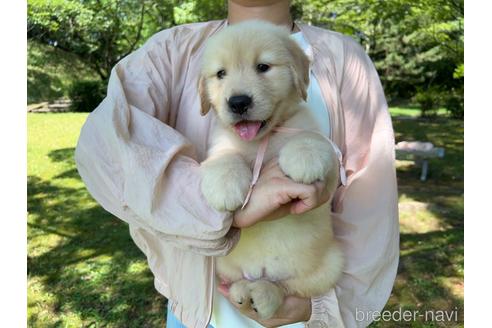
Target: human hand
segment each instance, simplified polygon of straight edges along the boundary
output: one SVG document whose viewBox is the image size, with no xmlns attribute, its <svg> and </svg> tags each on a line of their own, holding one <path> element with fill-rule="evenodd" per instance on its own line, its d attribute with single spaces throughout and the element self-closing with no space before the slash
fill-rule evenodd
<svg viewBox="0 0 492 328">
<path fill-rule="evenodd" d="M 310 319 L 311 313 L 311 300 L 308 298 L 302 298 L 294 296 L 286 296 L 283 303 L 271 319 L 264 320 L 258 319 L 258 315 L 253 309 L 241 310 L 242 314 L 256 321 L 265 327 L 276 327 L 298 322 L 306 322 Z M 239 310 L 240 310 L 237 304 L 229 299 L 229 284 L 221 282 L 217 290 L 225 297 Z"/>
<path fill-rule="evenodd" d="M 278 164 L 278 159 L 274 158 L 265 165 L 254 188 L 247 206 L 243 209 L 235 212 L 234 216 L 233 227 L 245 228 L 253 225 L 260 221 L 273 220 L 291 214 L 301 214 L 313 209 L 327 202 L 331 195 L 327 190 L 325 181 L 318 181 L 311 185 L 307 185 L 294 182 L 283 173 Z"/>
</svg>

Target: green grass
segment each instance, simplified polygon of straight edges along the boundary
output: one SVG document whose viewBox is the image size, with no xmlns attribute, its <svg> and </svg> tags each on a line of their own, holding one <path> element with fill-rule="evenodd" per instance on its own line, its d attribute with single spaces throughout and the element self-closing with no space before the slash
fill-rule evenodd
<svg viewBox="0 0 492 328">
<path fill-rule="evenodd" d="M 416 118 L 421 116 L 421 111 L 419 107 L 412 107 L 406 106 L 404 107 L 392 107 L 390 108 L 390 112 L 393 117 L 411 117 Z M 444 116 L 448 115 L 447 109 L 443 108 L 439 108 L 432 111 L 435 115 L 440 116 Z"/>
<path fill-rule="evenodd" d="M 132 242 L 126 225 L 103 210 L 88 194 L 76 171 L 73 154 L 79 132 L 87 114 L 28 114 L 28 325 L 32 327 L 164 327 L 166 300 L 155 291 L 152 278 L 143 255 Z M 398 276 L 390 299 L 385 309 L 396 312 L 399 308 L 413 310 L 460 310 L 459 323 L 426 322 L 421 318 L 414 322 L 378 322 L 373 327 L 450 327 L 463 326 L 463 122 L 439 118 L 434 121 L 404 118 L 394 120 L 396 140 L 417 140 L 430 141 L 446 149 L 445 159 L 431 160 L 428 182 L 419 182 L 420 169 L 409 162 L 398 162 L 398 171 L 401 235 L 401 256 Z M 392 109 L 392 113 L 398 113 L 399 109 Z"/>
<path fill-rule="evenodd" d="M 28 305 L 28 326 L 36 327 L 164 327 L 165 301 L 154 289 L 152 276 L 147 267 L 145 257 L 132 242 L 126 224 L 104 211 L 88 194 L 76 171 L 73 154 L 79 132 L 87 114 L 28 114 Z"/>
<path fill-rule="evenodd" d="M 437 147 L 445 147 L 445 158 L 429 160 L 429 179 L 425 182 L 419 181 L 420 169 L 411 162 L 397 161 L 397 169 L 399 193 L 401 248 L 399 271 L 393 291 L 385 310 L 395 311 L 399 309 L 424 312 L 442 310 L 449 312 L 458 309 L 458 322 L 429 322 L 420 317 L 414 322 L 398 322 L 397 327 L 463 327 L 464 267 L 464 251 L 463 247 L 464 237 L 464 196 L 463 192 L 464 164 L 463 121 L 438 118 L 434 120 L 412 119 L 397 119 L 393 119 L 396 142 L 406 140 L 432 141 Z M 396 327 L 394 322 L 384 323 L 380 322 L 373 327 Z"/>
</svg>

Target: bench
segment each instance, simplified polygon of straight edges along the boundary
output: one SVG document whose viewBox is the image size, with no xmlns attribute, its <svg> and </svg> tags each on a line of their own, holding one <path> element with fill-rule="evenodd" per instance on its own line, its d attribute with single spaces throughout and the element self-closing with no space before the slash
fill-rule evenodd
<svg viewBox="0 0 492 328">
<path fill-rule="evenodd" d="M 420 179 L 422 181 L 426 181 L 427 177 L 428 169 L 428 160 L 431 158 L 440 158 L 444 157 L 445 152 L 444 148 L 438 147 L 434 147 L 433 143 L 427 142 L 414 141 L 414 142 L 403 141 L 396 144 L 395 149 L 395 153 L 396 159 L 401 160 L 407 160 L 414 161 L 417 165 L 421 165 L 422 169 Z"/>
</svg>

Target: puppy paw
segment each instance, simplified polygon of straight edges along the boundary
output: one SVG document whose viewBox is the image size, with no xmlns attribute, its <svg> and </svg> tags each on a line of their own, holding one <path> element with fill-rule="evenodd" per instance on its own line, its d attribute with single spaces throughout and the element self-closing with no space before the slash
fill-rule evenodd
<svg viewBox="0 0 492 328">
<path fill-rule="evenodd" d="M 306 323 L 306 328 L 329 328 L 329 326 L 324 322 L 320 320 L 314 320 Z"/>
<path fill-rule="evenodd" d="M 254 311 L 258 313 L 258 317 L 263 320 L 271 318 L 279 308 L 283 302 L 284 294 L 280 287 L 273 283 L 265 280 L 259 280 L 253 282 L 249 284 L 250 294 L 250 305 Z"/>
<path fill-rule="evenodd" d="M 237 304 L 240 309 L 245 309 L 249 307 L 251 298 L 250 294 L 250 290 L 248 286 L 251 283 L 248 281 L 244 279 L 237 281 L 232 284 L 229 289 L 229 294 L 230 300 Z"/>
<path fill-rule="evenodd" d="M 207 161 L 202 164 L 202 177 L 201 190 L 209 205 L 219 211 L 234 211 L 241 206 L 248 192 L 250 183 L 252 179 L 252 174 L 251 170 L 240 155 L 230 154 L 218 157 Z"/>
<path fill-rule="evenodd" d="M 301 135 L 290 140 L 280 151 L 279 156 L 279 165 L 283 172 L 292 179 L 297 182 L 307 184 L 311 184 L 318 180 L 324 180 L 330 171 L 335 169 L 337 166 L 336 156 L 332 147 L 329 142 L 320 136 L 311 136 L 305 137 Z"/>
</svg>

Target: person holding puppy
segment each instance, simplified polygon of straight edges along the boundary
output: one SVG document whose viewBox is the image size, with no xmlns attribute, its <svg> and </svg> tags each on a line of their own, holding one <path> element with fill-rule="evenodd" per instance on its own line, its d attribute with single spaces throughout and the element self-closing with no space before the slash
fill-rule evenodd
<svg viewBox="0 0 492 328">
<path fill-rule="evenodd" d="M 155 288 L 169 300 L 167 327 L 246 327 L 277 326 L 302 327 L 306 321 L 309 327 L 351 327 L 368 326 L 372 317 L 357 314 L 382 310 L 392 289 L 398 262 L 399 242 L 396 180 L 393 149 L 394 143 L 393 129 L 379 78 L 370 60 L 359 45 L 349 38 L 333 32 L 293 22 L 289 11 L 290 0 L 228 0 L 228 20 L 178 26 L 158 33 L 143 46 L 116 65 L 111 74 L 107 97 L 89 116 L 81 132 L 75 156 L 79 173 L 93 197 L 107 210 L 129 224 L 131 237 L 145 254 L 155 278 Z M 334 195 L 327 195 L 324 182 L 307 185 L 295 183 L 283 174 L 275 160 L 265 163 L 247 206 L 231 214 L 216 211 L 208 205 L 200 191 L 201 175 L 200 163 L 205 159 L 211 123 L 210 116 L 201 117 L 197 83 L 200 60 L 206 40 L 225 26 L 252 19 L 259 19 L 287 27 L 296 39 L 312 56 L 311 80 L 308 93 L 308 105 L 324 123 L 326 134 L 342 151 L 347 180 L 345 185 L 340 185 Z M 289 295 L 272 319 L 261 321 L 252 310 L 243 317 L 228 300 L 228 286 L 215 281 L 214 257 L 226 255 L 238 241 L 240 229 L 264 220 L 273 220 L 291 213 L 303 213 L 324 204 L 332 198 L 334 233 L 342 248 L 346 261 L 342 276 L 330 293 L 310 300 Z"/>
</svg>

